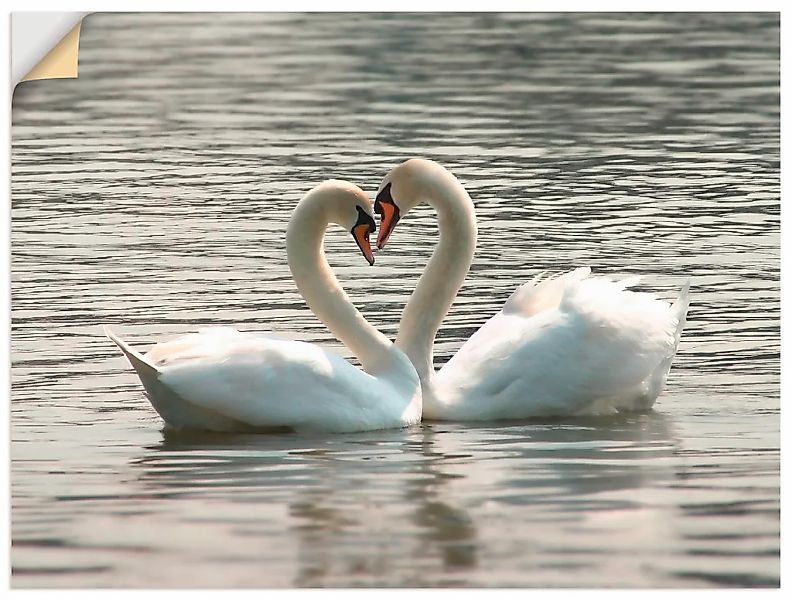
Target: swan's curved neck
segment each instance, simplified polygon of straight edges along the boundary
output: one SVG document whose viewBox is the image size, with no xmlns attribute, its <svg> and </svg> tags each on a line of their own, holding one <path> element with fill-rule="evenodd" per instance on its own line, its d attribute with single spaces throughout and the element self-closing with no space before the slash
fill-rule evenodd
<svg viewBox="0 0 792 600">
<path fill-rule="evenodd" d="M 301 204 L 295 210 L 287 229 L 287 252 L 289 266 L 298 289 L 311 310 L 346 347 L 350 349 L 359 360 L 365 371 L 373 374 L 393 367 L 394 359 L 393 344 L 381 333 L 367 322 L 351 302 L 334 275 L 325 257 L 323 243 L 328 221 L 317 214 L 317 205 Z"/>
<path fill-rule="evenodd" d="M 473 203 L 465 189 L 451 173 L 438 166 L 422 174 L 427 195 L 424 200 L 433 207 L 438 215 L 440 240 L 402 314 L 396 344 L 410 358 L 422 381 L 428 381 L 434 371 L 433 362 L 433 345 L 438 330 L 466 276 L 473 259 L 477 233 L 475 213 Z"/>
</svg>

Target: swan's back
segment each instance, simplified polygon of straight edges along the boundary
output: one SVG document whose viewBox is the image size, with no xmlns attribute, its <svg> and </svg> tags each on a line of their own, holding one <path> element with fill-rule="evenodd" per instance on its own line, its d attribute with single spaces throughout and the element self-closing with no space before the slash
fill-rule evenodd
<svg viewBox="0 0 792 600">
<path fill-rule="evenodd" d="M 631 291 L 625 288 L 633 281 L 616 282 L 602 277 L 588 277 L 588 271 L 580 269 L 554 279 L 525 285 L 510 298 L 503 310 L 478 330 L 437 375 L 434 382 L 438 398 L 424 397 L 424 415 L 430 417 L 478 419 L 519 418 L 648 409 L 662 390 L 678 343 L 687 307 L 687 289 L 673 307 L 650 294 Z"/>
</svg>

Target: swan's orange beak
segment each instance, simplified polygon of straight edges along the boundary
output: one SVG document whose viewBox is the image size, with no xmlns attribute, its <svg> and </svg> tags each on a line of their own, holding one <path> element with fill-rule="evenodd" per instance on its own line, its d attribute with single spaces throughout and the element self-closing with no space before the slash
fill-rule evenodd
<svg viewBox="0 0 792 600">
<path fill-rule="evenodd" d="M 374 204 L 374 209 L 376 213 L 380 215 L 380 231 L 378 235 L 376 244 L 379 249 L 383 249 L 389 238 L 399 221 L 400 217 L 399 207 L 394 202 L 390 191 L 392 183 L 388 183 L 378 194 Z"/>
<path fill-rule="evenodd" d="M 369 239 L 370 234 L 373 230 L 368 223 L 364 223 L 355 225 L 352 230 L 352 234 L 359 248 L 370 265 L 374 265 L 374 258 Z"/>
</svg>

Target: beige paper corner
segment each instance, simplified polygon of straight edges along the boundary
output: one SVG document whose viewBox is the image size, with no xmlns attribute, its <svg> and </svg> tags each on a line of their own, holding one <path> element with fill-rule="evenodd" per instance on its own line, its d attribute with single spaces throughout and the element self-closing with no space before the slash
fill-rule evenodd
<svg viewBox="0 0 792 600">
<path fill-rule="evenodd" d="M 23 77 L 21 81 L 26 81 L 57 78 L 74 78 L 78 76 L 78 61 L 80 29 L 82 22 L 78 22 L 61 40 L 56 46 Z"/>
</svg>

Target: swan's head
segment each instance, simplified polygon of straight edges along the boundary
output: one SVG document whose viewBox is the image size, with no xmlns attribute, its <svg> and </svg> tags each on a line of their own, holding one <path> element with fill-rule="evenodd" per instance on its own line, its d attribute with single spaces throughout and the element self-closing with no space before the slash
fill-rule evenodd
<svg viewBox="0 0 792 600">
<path fill-rule="evenodd" d="M 375 262 L 370 243 L 370 234 L 376 232 L 376 226 L 372 211 L 372 206 L 369 198 L 359 187 L 349 182 L 338 180 L 328 180 L 317 186 L 308 194 L 321 206 L 328 223 L 336 223 L 351 233 L 357 245 L 370 265 Z"/>
<path fill-rule="evenodd" d="M 411 159 L 402 163 L 390 171 L 385 177 L 380 185 L 374 204 L 374 210 L 380 217 L 380 231 L 377 238 L 377 246 L 380 250 L 385 246 L 391 234 L 401 218 L 405 216 L 412 208 L 427 200 L 428 195 L 434 193 L 433 187 L 437 172 L 446 170 L 435 162 L 423 159 Z"/>
</svg>

